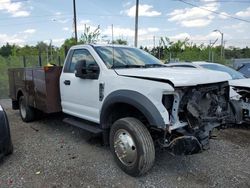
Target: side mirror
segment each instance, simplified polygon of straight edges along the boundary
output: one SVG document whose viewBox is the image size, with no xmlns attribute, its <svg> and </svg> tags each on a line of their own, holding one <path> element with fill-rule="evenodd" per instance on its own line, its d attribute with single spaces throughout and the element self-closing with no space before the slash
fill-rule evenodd
<svg viewBox="0 0 250 188">
<path fill-rule="evenodd" d="M 76 73 L 75 71 L 75 76 L 83 79 L 98 79 L 100 70 L 98 65 L 95 63 L 91 64 L 90 63 L 87 67 L 86 60 L 81 60 L 79 61 L 78 61 L 75 67 Z"/>
<path fill-rule="evenodd" d="M 85 60 L 81 60 L 77 62 L 75 66 L 75 76 L 81 78 L 85 79 L 86 77 L 87 72 L 86 71 L 86 62 Z"/>
</svg>

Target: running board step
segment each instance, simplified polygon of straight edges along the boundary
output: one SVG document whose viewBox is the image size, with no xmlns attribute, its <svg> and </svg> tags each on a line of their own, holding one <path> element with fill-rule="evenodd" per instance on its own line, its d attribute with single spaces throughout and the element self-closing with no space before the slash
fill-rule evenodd
<svg viewBox="0 0 250 188">
<path fill-rule="evenodd" d="M 100 128 L 93 125 L 91 125 L 86 122 L 79 120 L 78 120 L 74 118 L 64 118 L 63 121 L 64 122 L 69 124 L 73 126 L 75 126 L 82 129 L 92 133 L 95 134 L 99 134 L 103 133 L 103 130 Z"/>
</svg>

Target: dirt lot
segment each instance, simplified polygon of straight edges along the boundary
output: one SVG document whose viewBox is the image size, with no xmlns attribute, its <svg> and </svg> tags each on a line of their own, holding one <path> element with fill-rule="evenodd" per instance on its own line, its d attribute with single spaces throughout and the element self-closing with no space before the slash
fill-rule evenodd
<svg viewBox="0 0 250 188">
<path fill-rule="evenodd" d="M 219 187 L 250 187 L 250 129 L 237 128 L 220 131 L 215 139 L 211 140 L 211 149 L 200 154 L 189 156 L 172 156 L 166 152 L 157 151 L 155 165 L 151 171 L 145 176 L 138 178 L 134 178 L 127 175 L 120 170 L 113 161 L 109 148 L 101 146 L 100 140 L 93 138 L 87 133 L 77 128 L 68 125 L 61 122 L 62 116 L 49 117 L 33 123 L 26 124 L 22 122 L 17 111 L 11 110 L 11 105 L 10 100 L 0 100 L 0 104 L 4 106 L 7 112 L 10 123 L 13 143 L 15 148 L 13 155 L 5 158 L 4 162 L 0 164 L 0 187 L 33 187 L 40 188 L 72 187 L 149 187 Z"/>
</svg>

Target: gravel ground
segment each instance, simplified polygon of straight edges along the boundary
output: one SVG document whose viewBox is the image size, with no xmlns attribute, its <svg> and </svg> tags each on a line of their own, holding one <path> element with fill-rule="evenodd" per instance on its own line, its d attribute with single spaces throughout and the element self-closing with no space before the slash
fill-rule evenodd
<svg viewBox="0 0 250 188">
<path fill-rule="evenodd" d="M 172 156 L 166 152 L 157 151 L 155 164 L 151 171 L 143 177 L 135 178 L 128 176 L 117 167 L 108 148 L 101 146 L 100 140 L 81 130 L 61 122 L 62 116 L 58 116 L 48 117 L 35 122 L 26 124 L 21 121 L 18 111 L 12 111 L 10 100 L 0 100 L 0 104 L 2 104 L 6 110 L 10 123 L 12 138 L 14 146 L 14 153 L 5 159 L 0 165 L 0 187 L 23 187 L 27 188 L 32 187 L 40 188 L 75 187 L 149 187 L 147 188 L 159 187 L 250 187 L 250 129 L 244 129 L 240 128 L 223 130 L 218 132 L 217 137 L 211 141 L 211 149 L 200 154 L 189 156 Z"/>
</svg>

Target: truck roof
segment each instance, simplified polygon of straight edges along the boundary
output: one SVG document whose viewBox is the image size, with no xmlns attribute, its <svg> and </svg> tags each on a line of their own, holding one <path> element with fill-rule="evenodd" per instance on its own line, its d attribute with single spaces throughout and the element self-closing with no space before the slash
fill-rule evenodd
<svg viewBox="0 0 250 188">
<path fill-rule="evenodd" d="M 134 48 L 126 45 L 109 44 L 81 44 L 79 45 L 75 45 L 70 48 L 72 49 L 76 49 L 86 47 L 91 47 L 89 46 L 93 47 L 97 47 L 101 46 L 106 47 L 119 47 L 130 48 Z"/>
</svg>

